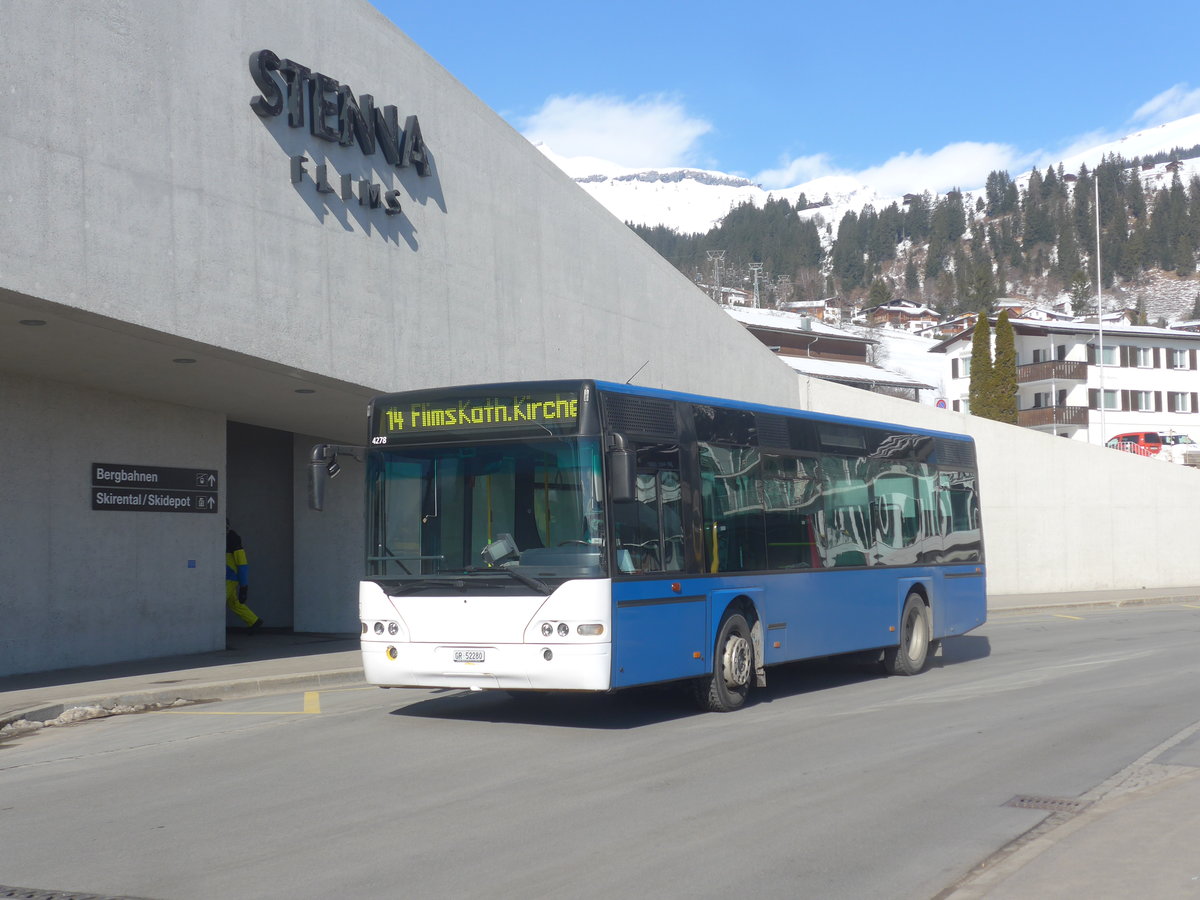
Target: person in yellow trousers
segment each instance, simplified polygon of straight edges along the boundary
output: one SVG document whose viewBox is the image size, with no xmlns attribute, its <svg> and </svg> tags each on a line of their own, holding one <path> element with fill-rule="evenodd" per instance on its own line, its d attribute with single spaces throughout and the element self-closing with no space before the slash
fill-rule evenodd
<svg viewBox="0 0 1200 900">
<path fill-rule="evenodd" d="M 226 599 L 228 608 L 248 625 L 248 630 L 253 631 L 262 625 L 262 618 L 253 612 L 246 604 L 248 592 L 248 561 L 241 538 L 231 527 L 227 519 L 226 560 Z"/>
</svg>

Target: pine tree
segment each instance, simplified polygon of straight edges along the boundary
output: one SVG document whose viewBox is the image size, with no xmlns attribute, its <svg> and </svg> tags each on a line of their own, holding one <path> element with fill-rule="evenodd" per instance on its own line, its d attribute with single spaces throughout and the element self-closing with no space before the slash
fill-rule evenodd
<svg viewBox="0 0 1200 900">
<path fill-rule="evenodd" d="M 875 279 L 871 284 L 868 292 L 867 303 L 869 307 L 874 307 L 888 304 L 892 298 L 892 292 L 887 283 L 880 279 Z"/>
<path fill-rule="evenodd" d="M 1018 420 L 1016 355 L 1014 333 L 1010 323 L 1007 310 L 1002 310 L 998 318 L 995 329 L 996 339 L 995 360 L 992 367 L 991 380 L 991 399 L 989 405 L 989 417 L 1001 422 L 1016 425 Z"/>
<path fill-rule="evenodd" d="M 992 378 L 993 367 L 992 360 L 990 324 L 986 312 L 979 311 L 972 340 L 972 353 L 970 365 L 970 378 L 968 400 L 970 413 L 977 416 L 991 418 Z"/>
<path fill-rule="evenodd" d="M 1090 307 L 1090 302 L 1092 295 L 1090 282 L 1086 274 L 1081 271 L 1076 271 L 1071 280 L 1069 288 L 1072 312 L 1076 316 L 1081 317 L 1087 315 Z"/>
</svg>

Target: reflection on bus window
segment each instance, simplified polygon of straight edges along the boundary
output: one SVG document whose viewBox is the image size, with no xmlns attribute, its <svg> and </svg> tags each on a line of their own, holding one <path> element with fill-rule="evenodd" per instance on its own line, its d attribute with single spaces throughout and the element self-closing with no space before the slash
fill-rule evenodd
<svg viewBox="0 0 1200 900">
<path fill-rule="evenodd" d="M 703 526 L 706 568 L 711 572 L 747 571 L 765 568 L 767 560 L 761 456 L 757 448 L 699 444 L 702 482 Z"/>
<path fill-rule="evenodd" d="M 939 508 L 944 537 L 943 562 L 979 562 L 982 557 L 982 543 L 980 527 L 980 508 L 975 474 L 971 472 L 943 472 L 939 474 L 938 486 Z"/>
<path fill-rule="evenodd" d="M 866 460 L 826 456 L 821 458 L 819 466 L 824 504 L 824 544 L 822 554 L 826 568 L 867 566 L 873 543 L 867 483 L 865 476 Z"/>
</svg>

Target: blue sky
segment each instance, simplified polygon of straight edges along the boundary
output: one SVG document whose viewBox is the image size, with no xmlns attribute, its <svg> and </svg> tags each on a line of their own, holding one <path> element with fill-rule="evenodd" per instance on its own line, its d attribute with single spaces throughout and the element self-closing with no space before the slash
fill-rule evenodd
<svg viewBox="0 0 1200 900">
<path fill-rule="evenodd" d="M 462 83 L 531 140 L 542 140 L 561 157 L 593 156 L 631 167 L 694 166 L 745 175 L 769 188 L 788 187 L 826 174 L 852 174 L 879 186 L 925 181 L 935 188 L 978 186 L 993 168 L 1017 174 L 1033 164 L 1055 163 L 1077 149 L 1200 111 L 1200 78 L 1195 65 L 1200 6 L 1197 0 L 1110 4 L 1047 0 L 987 4 L 973 0 L 922 0 L 907 5 L 860 0 L 729 3 L 610 0 L 604 3 L 373 0 L 376 7 Z"/>
</svg>

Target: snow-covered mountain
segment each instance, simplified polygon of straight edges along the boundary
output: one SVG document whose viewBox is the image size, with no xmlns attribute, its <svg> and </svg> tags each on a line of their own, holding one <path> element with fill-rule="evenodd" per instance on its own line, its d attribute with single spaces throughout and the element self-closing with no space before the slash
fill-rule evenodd
<svg viewBox="0 0 1200 900">
<path fill-rule="evenodd" d="M 812 205 L 828 199 L 830 205 L 814 208 L 805 215 L 818 215 L 835 227 L 845 213 L 872 204 L 878 210 L 903 199 L 899 196 L 887 196 L 852 175 L 832 175 L 787 188 L 768 191 L 749 180 L 719 172 L 685 168 L 631 169 L 591 157 L 563 158 L 541 143 L 539 149 L 619 219 L 637 224 L 664 225 L 684 233 L 706 233 L 735 206 L 749 201 L 761 207 L 769 196 L 795 203 L 802 193 Z M 1200 144 L 1200 113 L 1119 138 L 1049 162 L 1052 166 L 1062 162 L 1065 173 L 1075 174 L 1083 163 L 1092 169 L 1106 155 L 1115 153 L 1130 159 Z M 1149 191 L 1170 182 L 1170 175 L 1161 164 L 1143 177 Z M 1186 180 L 1193 173 L 1200 173 L 1200 160 L 1188 160 L 1181 174 Z M 1027 180 L 1029 172 L 1012 176 L 1020 186 Z M 982 186 L 964 192 L 970 197 L 982 195 Z M 979 172 L 977 185 L 983 185 L 989 172 Z M 912 193 L 921 193 L 925 188 L 914 184 Z"/>
</svg>

